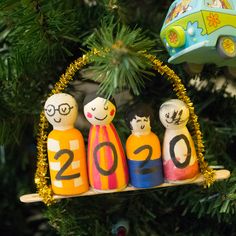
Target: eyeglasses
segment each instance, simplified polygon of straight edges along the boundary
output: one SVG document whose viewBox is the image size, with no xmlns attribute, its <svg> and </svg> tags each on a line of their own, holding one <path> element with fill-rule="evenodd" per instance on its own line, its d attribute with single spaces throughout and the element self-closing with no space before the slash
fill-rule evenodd
<svg viewBox="0 0 236 236">
<path fill-rule="evenodd" d="M 54 105 L 49 104 L 46 109 L 44 109 L 48 116 L 52 116 L 55 115 L 56 111 L 60 112 L 59 113 L 59 114 L 64 115 L 68 115 L 73 108 L 73 106 L 71 106 L 67 103 L 63 103 L 59 105 L 57 109 L 56 109 Z"/>
</svg>

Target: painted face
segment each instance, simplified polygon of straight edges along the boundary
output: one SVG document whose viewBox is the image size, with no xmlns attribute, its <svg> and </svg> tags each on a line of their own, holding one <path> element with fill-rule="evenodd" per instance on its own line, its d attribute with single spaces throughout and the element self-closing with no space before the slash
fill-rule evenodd
<svg viewBox="0 0 236 236">
<path fill-rule="evenodd" d="M 58 93 L 60 94 L 55 94 L 48 98 L 45 104 L 44 109 L 46 117 L 50 124 L 52 124 L 53 128 L 59 130 L 65 130 L 71 128 L 73 128 L 78 114 L 77 104 L 75 100 L 71 95 L 63 93 Z"/>
<path fill-rule="evenodd" d="M 149 117 L 140 117 L 136 115 L 135 118 L 132 119 L 130 123 L 132 128 L 132 133 L 138 135 L 142 135 L 149 134 L 151 132 L 150 119 Z"/>
<path fill-rule="evenodd" d="M 172 99 L 162 104 L 159 111 L 159 116 L 162 123 L 166 128 L 177 128 L 185 126 L 187 124 L 189 117 L 189 110 L 186 104 L 180 100 L 176 99 Z"/>
<path fill-rule="evenodd" d="M 84 114 L 87 120 L 93 125 L 106 125 L 110 124 L 114 117 L 115 116 L 116 108 L 114 104 L 108 100 L 104 99 L 106 98 L 97 97 L 90 102 L 85 105 L 84 108 Z"/>
</svg>

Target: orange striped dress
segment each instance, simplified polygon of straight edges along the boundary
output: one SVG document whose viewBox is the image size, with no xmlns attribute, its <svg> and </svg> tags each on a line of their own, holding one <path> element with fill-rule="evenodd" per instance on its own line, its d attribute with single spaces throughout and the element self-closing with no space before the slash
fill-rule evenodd
<svg viewBox="0 0 236 236">
<path fill-rule="evenodd" d="M 118 190 L 123 188 L 127 186 L 128 182 L 128 171 L 127 166 L 126 159 L 122 145 L 118 135 L 112 123 L 107 125 L 92 125 L 90 129 L 88 144 L 88 169 L 90 185 L 95 189 L 100 190 Z"/>
</svg>

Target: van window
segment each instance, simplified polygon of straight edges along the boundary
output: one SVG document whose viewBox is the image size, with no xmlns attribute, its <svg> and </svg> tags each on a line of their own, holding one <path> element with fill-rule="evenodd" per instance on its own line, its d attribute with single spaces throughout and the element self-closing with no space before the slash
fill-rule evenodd
<svg viewBox="0 0 236 236">
<path fill-rule="evenodd" d="M 196 2 L 195 0 L 182 0 L 180 1 L 176 1 L 170 8 L 165 21 L 165 24 L 169 23 L 171 21 L 177 17 L 185 13 L 186 13 L 195 8 Z"/>
<path fill-rule="evenodd" d="M 233 7 L 231 6 L 233 6 L 230 1 L 231 0 L 206 0 L 205 2 L 206 6 L 212 8 L 227 9 L 233 9 Z"/>
</svg>

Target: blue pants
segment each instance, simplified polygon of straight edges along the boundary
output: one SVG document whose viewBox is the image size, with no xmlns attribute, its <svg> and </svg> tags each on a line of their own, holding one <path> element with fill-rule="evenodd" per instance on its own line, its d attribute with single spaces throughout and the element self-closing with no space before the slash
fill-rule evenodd
<svg viewBox="0 0 236 236">
<path fill-rule="evenodd" d="M 162 162 L 161 158 L 159 158 L 154 160 L 150 160 L 143 165 L 143 161 L 128 160 L 129 171 L 130 177 L 130 182 L 132 186 L 139 188 L 147 188 L 157 186 L 163 183 L 164 182 L 162 166 Z"/>
</svg>

